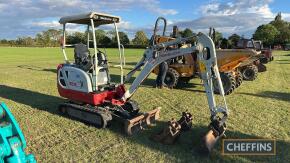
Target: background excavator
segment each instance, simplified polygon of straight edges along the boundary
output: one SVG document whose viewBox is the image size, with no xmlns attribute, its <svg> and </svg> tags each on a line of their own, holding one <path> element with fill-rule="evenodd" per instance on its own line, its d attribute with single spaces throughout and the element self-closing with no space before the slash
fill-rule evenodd
<svg viewBox="0 0 290 163">
<path fill-rule="evenodd" d="M 210 37 L 201 33 L 191 37 L 174 39 L 174 40 L 162 43 L 154 44 L 146 49 L 142 58 L 130 72 L 126 76 L 125 81 L 127 81 L 139 70 L 141 71 L 130 86 L 126 91 L 123 81 L 123 73 L 122 69 L 123 61 L 121 46 L 118 35 L 118 31 L 116 23 L 120 22 L 120 18 L 115 16 L 93 12 L 92 13 L 63 17 L 59 20 L 63 26 L 63 34 L 62 47 L 65 63 L 59 65 L 57 69 L 57 83 L 59 94 L 69 100 L 59 106 L 60 111 L 80 120 L 88 122 L 101 127 L 105 127 L 113 120 L 118 120 L 124 123 L 126 134 L 131 135 L 136 131 L 143 128 L 158 118 L 160 109 L 159 108 L 147 113 L 141 113 L 137 103 L 130 99 L 141 84 L 157 65 L 169 59 L 174 58 L 188 54 L 195 53 L 199 62 L 200 75 L 203 81 L 210 111 L 210 130 L 203 139 L 203 150 L 210 152 L 216 141 L 223 136 L 226 129 L 225 123 L 228 116 L 227 106 L 224 98 L 224 102 L 221 107 L 217 105 L 213 93 L 213 80 L 217 80 L 220 92 L 220 95 L 224 97 L 224 93 L 217 65 L 215 48 L 213 42 Z M 105 24 L 114 24 L 117 38 L 120 59 L 121 79 L 121 83 L 112 83 L 110 80 L 109 69 L 107 63 L 106 53 L 97 48 L 95 31 L 95 27 Z M 66 23 L 74 23 L 87 25 L 88 37 L 87 45 L 81 44 L 72 45 L 75 49 L 75 63 L 70 63 L 65 52 L 65 48 L 70 45 L 66 45 L 65 38 Z M 196 42 L 193 46 L 185 48 L 178 48 L 183 44 L 193 40 L 194 38 Z M 89 47 L 91 38 L 93 42 L 93 54 L 90 54 Z M 90 28 L 93 34 L 90 37 Z"/>
</svg>

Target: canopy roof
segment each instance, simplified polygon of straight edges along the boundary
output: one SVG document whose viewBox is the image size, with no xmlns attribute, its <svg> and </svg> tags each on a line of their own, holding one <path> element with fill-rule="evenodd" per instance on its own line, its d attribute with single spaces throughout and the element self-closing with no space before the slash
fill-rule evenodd
<svg viewBox="0 0 290 163">
<path fill-rule="evenodd" d="M 61 17 L 59 21 L 60 24 L 70 23 L 81 24 L 85 24 L 90 25 L 90 19 L 93 19 L 95 23 L 95 26 L 97 26 L 105 24 L 111 24 L 115 22 L 117 23 L 120 22 L 120 17 L 106 14 L 94 12 L 89 12 L 91 13 L 88 13 L 76 15 Z"/>
</svg>

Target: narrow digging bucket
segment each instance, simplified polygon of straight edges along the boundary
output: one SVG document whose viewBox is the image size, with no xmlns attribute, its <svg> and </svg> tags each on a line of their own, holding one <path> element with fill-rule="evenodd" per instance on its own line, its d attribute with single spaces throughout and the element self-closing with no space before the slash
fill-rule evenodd
<svg viewBox="0 0 290 163">
<path fill-rule="evenodd" d="M 221 138 L 225 136 L 224 133 L 223 131 L 223 133 L 219 135 L 215 134 L 215 133 L 213 129 L 210 129 L 205 135 L 202 139 L 201 146 L 199 150 L 200 153 L 204 155 L 209 155 L 213 149 L 215 145 L 219 140 Z"/>
<path fill-rule="evenodd" d="M 202 146 L 201 144 L 202 148 L 199 150 L 205 154 L 209 154 L 212 150 L 214 147 L 216 143 L 220 138 L 220 136 L 215 137 L 217 136 L 215 136 L 213 131 L 211 130 L 210 129 L 204 137 L 203 136 L 202 142 Z"/>
<path fill-rule="evenodd" d="M 181 125 L 174 119 L 170 120 L 172 121 L 168 121 L 167 125 L 160 131 L 157 134 L 151 135 L 150 139 L 156 142 L 162 143 L 163 144 L 170 145 L 174 144 L 180 135 L 181 133 Z"/>
<path fill-rule="evenodd" d="M 124 126 L 124 127 L 126 134 L 130 136 L 146 128 L 146 127 L 151 125 L 155 123 L 157 119 L 161 118 L 160 117 L 160 107 L 157 107 L 157 108 L 146 113 L 144 113 L 132 119 L 128 120 L 125 121 Z"/>
</svg>

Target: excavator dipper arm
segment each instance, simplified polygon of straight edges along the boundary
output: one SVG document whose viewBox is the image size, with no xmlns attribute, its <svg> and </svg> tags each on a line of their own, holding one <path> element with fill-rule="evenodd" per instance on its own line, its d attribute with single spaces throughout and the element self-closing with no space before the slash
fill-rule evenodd
<svg viewBox="0 0 290 163">
<path fill-rule="evenodd" d="M 224 95 L 224 91 L 221 80 L 218 68 L 217 63 L 216 53 L 214 44 L 211 38 L 203 33 L 196 34 L 196 36 L 185 38 L 179 38 L 168 42 L 157 44 L 147 48 L 142 58 L 136 65 L 134 69 L 127 74 L 125 81 L 128 81 L 134 74 L 138 70 L 142 69 L 139 75 L 136 77 L 131 86 L 125 93 L 122 98 L 122 100 L 126 101 L 131 98 L 136 91 L 140 85 L 147 77 L 155 67 L 166 60 L 187 54 L 193 53 L 197 53 L 200 72 L 200 76 L 203 81 L 204 86 L 207 97 L 209 108 L 211 114 L 210 118 L 211 122 L 209 126 L 210 130 L 206 135 L 203 140 L 204 141 L 203 150 L 207 152 L 210 152 L 217 140 L 222 136 L 223 136 L 226 129 L 225 122 L 227 118 L 228 114 L 227 107 Z M 217 79 L 220 91 L 220 94 L 223 98 L 224 102 L 224 106 L 217 106 L 214 96 L 213 89 L 213 82 L 212 82 L 215 77 Z M 197 38 L 196 45 L 186 48 L 177 48 L 182 44 L 193 39 L 193 37 Z M 219 114 L 223 115 L 220 118 Z"/>
<path fill-rule="evenodd" d="M 135 72 L 143 67 L 143 68 L 138 76 L 133 82 L 130 88 L 126 92 L 123 97 L 123 101 L 128 99 L 133 95 L 140 85 L 147 77 L 156 66 L 165 61 L 169 59 L 173 58 L 198 51 L 199 46 L 195 46 L 188 48 L 179 49 L 175 49 L 169 50 L 168 48 L 171 46 L 176 46 L 188 40 L 190 40 L 190 38 L 185 38 L 187 39 L 179 39 L 162 44 L 159 44 L 155 46 L 153 46 L 147 49 L 146 50 L 143 57 L 140 62 L 136 65 L 134 69 L 127 74 L 125 81 L 127 81 L 133 76 Z"/>
</svg>

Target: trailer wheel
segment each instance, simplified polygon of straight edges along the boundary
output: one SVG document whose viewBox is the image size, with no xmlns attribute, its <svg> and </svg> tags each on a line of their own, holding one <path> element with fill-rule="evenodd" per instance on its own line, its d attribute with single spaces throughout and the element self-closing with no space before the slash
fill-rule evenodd
<svg viewBox="0 0 290 163">
<path fill-rule="evenodd" d="M 171 88 L 173 88 L 177 86 L 180 74 L 179 76 L 179 74 L 175 69 L 171 68 L 169 68 L 166 75 L 165 80 L 166 81 L 164 81 L 167 86 Z"/>
<path fill-rule="evenodd" d="M 258 74 L 258 70 L 257 66 L 253 65 L 249 65 L 247 66 L 243 69 L 242 76 L 243 74 L 243 79 L 248 81 L 252 81 L 256 79 Z"/>
<path fill-rule="evenodd" d="M 223 85 L 225 95 L 228 95 L 232 93 L 236 86 L 236 80 L 232 72 L 224 72 L 220 73 L 221 80 Z M 220 93 L 217 80 L 213 80 L 214 93 L 218 94 Z"/>
<path fill-rule="evenodd" d="M 237 69 L 236 76 L 236 88 L 240 86 L 242 84 L 243 78 L 242 73 L 238 70 Z"/>
</svg>

